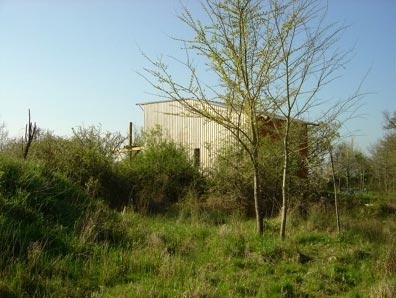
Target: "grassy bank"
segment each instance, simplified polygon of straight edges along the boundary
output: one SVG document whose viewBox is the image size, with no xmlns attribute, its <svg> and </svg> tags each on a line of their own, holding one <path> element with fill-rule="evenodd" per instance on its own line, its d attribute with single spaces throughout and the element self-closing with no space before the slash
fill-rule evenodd
<svg viewBox="0 0 396 298">
<path fill-rule="evenodd" d="M 82 235 L 68 238 L 69 251 L 61 253 L 53 252 L 46 242 L 36 241 L 29 244 L 26 257 L 14 257 L 1 269 L 2 282 L 0 290 L 4 297 L 44 297 L 247 297 L 393 297 L 396 289 L 396 248 L 393 236 L 396 230 L 395 221 L 389 218 L 384 221 L 373 219 L 359 221 L 343 218 L 347 230 L 339 237 L 330 228 L 320 229 L 321 222 L 310 221 L 290 227 L 293 232 L 285 242 L 278 241 L 278 224 L 276 219 L 267 222 L 267 231 L 263 237 L 256 236 L 253 221 L 230 217 L 223 225 L 215 225 L 197 220 L 191 221 L 168 216 L 154 217 L 144 217 L 127 211 L 121 217 L 120 224 L 126 228 L 124 238 L 119 244 L 87 242 Z"/>
<path fill-rule="evenodd" d="M 185 204 L 160 216 L 144 216 L 129 209 L 119 212 L 111 210 L 101 201 L 90 197 L 74 184 L 57 172 L 49 171 L 39 164 L 3 159 L 0 164 L 0 297 L 394 297 L 396 293 L 396 220 L 396 198 L 369 194 L 345 198 L 341 203 L 341 220 L 343 231 L 339 236 L 336 232 L 334 214 L 331 204 L 314 204 L 310 206 L 307 218 L 303 218 L 291 211 L 286 241 L 279 241 L 279 219 L 273 218 L 266 221 L 266 231 L 263 237 L 256 236 L 254 220 L 234 215 L 226 215 L 209 210 L 203 211 Z"/>
</svg>

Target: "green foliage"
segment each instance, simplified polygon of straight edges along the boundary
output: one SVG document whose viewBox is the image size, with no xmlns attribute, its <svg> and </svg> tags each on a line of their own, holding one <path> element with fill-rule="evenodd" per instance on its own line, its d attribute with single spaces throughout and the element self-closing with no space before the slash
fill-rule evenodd
<svg viewBox="0 0 396 298">
<path fill-rule="evenodd" d="M 374 189 L 385 194 L 396 193 L 396 132 L 392 132 L 385 135 L 372 149 L 372 158 L 373 180 L 372 185 Z"/>
<path fill-rule="evenodd" d="M 198 168 L 194 167 L 185 149 L 163 136 L 161 130 L 155 130 L 145 134 L 145 147 L 144 151 L 138 154 L 131 160 L 124 160 L 124 170 L 129 176 L 132 187 L 132 202 L 134 207 L 138 210 L 143 212 L 148 211 L 159 211 L 164 210 L 184 198 L 188 191 L 198 191 L 203 181 Z"/>
<path fill-rule="evenodd" d="M 73 130 L 73 136 L 69 138 L 65 138 L 54 136 L 51 132 L 42 133 L 36 141 L 32 143 L 29 153 L 29 159 L 33 161 L 37 161 L 43 164 L 50 171 L 61 173 L 78 186 L 91 198 L 101 198 L 108 202 L 108 204 L 114 207 L 119 207 L 127 203 L 129 194 L 127 181 L 115 163 L 116 153 L 124 140 L 122 136 L 116 133 L 102 132 L 101 127 L 93 127 L 85 128 L 80 127 Z M 8 146 L 4 153 L 14 156 L 19 156 L 19 145 L 16 143 Z"/>
<path fill-rule="evenodd" d="M 363 191 L 367 186 L 367 182 L 371 176 L 371 170 L 368 157 L 358 149 L 354 146 L 353 142 L 349 143 L 342 143 L 337 146 L 334 151 L 334 157 L 336 180 L 338 182 L 338 186 L 341 190 L 345 190 L 347 192 L 352 192 L 357 190 Z"/>
<path fill-rule="evenodd" d="M 68 247 L 60 253 L 50 247 L 47 233 L 55 229 L 50 225 L 43 238 L 26 238 L 25 253 L 16 255 L 15 240 L 19 237 L 16 231 L 30 229 L 27 223 L 5 228 L 9 210 L 2 209 L 1 235 L 14 233 L 14 235 L 1 243 L 1 249 L 9 256 L 4 258 L 0 268 L 2 279 L 0 283 L 0 294 L 6 297 L 226 297 L 367 297 L 390 297 L 394 294 L 395 246 L 392 237 L 396 227 L 391 214 L 373 215 L 376 219 L 362 215 L 358 206 L 348 210 L 353 216 L 343 219 L 346 232 L 340 236 L 330 229 L 331 224 L 327 221 L 318 221 L 319 217 L 326 217 L 328 210 L 317 208 L 311 210 L 307 220 L 293 222 L 295 233 L 282 242 L 278 237 L 278 218 L 267 220 L 267 228 L 264 237 L 257 236 L 254 230 L 255 221 L 237 217 L 229 217 L 221 224 L 198 220 L 191 221 L 169 214 L 148 217 L 128 210 L 118 214 L 103 205 L 94 207 L 90 205 L 71 230 L 65 228 L 56 230 L 58 236 Z M 366 235 L 362 230 L 363 225 L 368 229 L 378 226 L 378 222 L 383 222 L 388 227 L 381 229 L 382 236 L 376 238 Z M 17 179 L 31 164 L 12 161 L 23 168 L 4 171 L 8 167 L 2 166 L 2 172 L 12 173 Z M 8 187 L 8 201 L 13 194 Z"/>
<path fill-rule="evenodd" d="M 12 242 L 12 254 L 20 255 L 26 255 L 27 246 L 33 241 L 44 241 L 49 249 L 63 251 L 68 248 L 62 237 L 68 231 L 73 230 L 75 224 L 87 209 L 89 203 L 85 196 L 71 183 L 59 174 L 51 172 L 39 165 L 22 162 L 0 157 L 0 207 L 1 213 L 0 217 L 2 233 L 1 244 L 8 246 Z M 2 251 L 7 252 L 6 247 Z M 8 256 L 4 253 L 3 258 Z"/>
<path fill-rule="evenodd" d="M 229 211 L 243 211 L 244 213 L 248 213 L 250 209 L 253 192 L 253 186 L 252 182 L 253 172 L 252 167 L 243 151 L 239 150 L 236 148 L 224 148 L 224 151 L 218 157 L 211 174 L 211 190 L 218 199 L 218 201 L 215 207 L 225 209 L 233 208 L 237 209 Z"/>
<path fill-rule="evenodd" d="M 241 148 L 235 146 L 224 148 L 218 158 L 210 176 L 211 190 L 215 196 L 220 197 L 223 202 L 221 207 L 221 201 L 217 207 L 227 209 L 234 208 L 232 211 L 242 212 L 249 215 L 253 215 L 254 209 L 252 197 L 253 193 L 253 170 L 251 162 Z M 259 167 L 262 199 L 265 203 L 265 208 L 264 212 L 269 215 L 277 214 L 280 207 L 282 172 L 282 149 L 280 141 L 275 140 L 269 137 L 263 137 L 260 149 L 260 156 Z M 289 168 L 288 187 L 291 198 L 300 198 L 306 189 L 307 181 L 303 178 L 299 177 L 300 167 L 298 154 L 291 155 Z M 295 204 L 299 201 L 292 200 L 291 205 Z"/>
<path fill-rule="evenodd" d="M 396 232 L 394 197 L 370 193 L 351 194 L 341 200 L 340 209 L 343 234 L 336 235 L 331 202 L 311 203 L 304 218 L 292 210 L 289 223 L 295 232 L 285 241 L 278 240 L 279 218 L 267 219 L 265 237 L 258 237 L 253 229 L 255 222 L 242 216 L 240 212 L 229 212 L 241 209 L 244 191 L 249 194 L 250 172 L 238 152 L 230 153 L 231 158 L 223 160 L 211 188 L 217 191 L 200 198 L 204 185 L 199 170 L 193 167 L 186 151 L 164 137 L 157 131 L 146 137 L 146 150 L 131 158 L 116 163 L 104 135 L 91 131 L 78 133 L 70 139 L 58 138 L 51 135 L 42 136 L 32 146 L 28 162 L 0 155 L 0 297 L 265 297 L 387 297 L 395 295 L 396 248 L 393 236 Z M 148 217 L 132 211 L 129 206 L 121 212 L 109 209 L 99 197 L 103 196 L 109 203 L 116 198 L 121 189 L 123 198 L 131 196 L 138 211 L 153 211 L 157 209 L 170 209 L 168 213 Z M 275 156 L 276 148 L 268 147 L 266 164 L 271 175 L 264 181 L 277 181 L 279 173 Z M 78 159 L 80 163 L 74 163 L 66 153 Z M 247 176 L 238 177 L 236 169 Z"/>
<path fill-rule="evenodd" d="M 4 156 L 0 156 L 0 252 L 0 274 L 2 278 L 0 285 L 0 294 L 4 297 L 86 297 L 88 291 L 92 291 L 92 283 L 75 290 L 73 284 L 83 272 L 78 271 L 82 261 L 92 253 L 92 249 L 99 244 L 126 245 L 126 236 L 125 227 L 121 221 L 120 215 L 111 210 L 98 200 L 92 200 L 74 183 L 61 174 L 50 169 L 41 163 L 32 162 L 12 159 Z"/>
</svg>

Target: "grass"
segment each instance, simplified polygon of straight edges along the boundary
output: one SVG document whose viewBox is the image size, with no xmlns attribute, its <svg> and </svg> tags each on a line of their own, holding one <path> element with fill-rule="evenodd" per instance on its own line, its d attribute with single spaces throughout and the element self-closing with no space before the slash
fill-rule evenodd
<svg viewBox="0 0 396 298">
<path fill-rule="evenodd" d="M 181 220 L 174 216 L 147 217 L 128 211 L 121 216 L 120 224 L 127 227 L 124 239 L 116 244 L 109 242 L 98 243 L 85 241 L 85 246 L 81 246 L 81 239 L 73 238 L 69 241 L 75 245 L 65 254 L 53 255 L 45 242 L 36 241 L 29 244 L 26 258 L 15 258 L 2 268 L 0 290 L 4 297 L 126 297 L 368 297 L 370 292 L 375 298 L 378 293 L 394 294 L 394 284 L 396 253 L 394 242 L 386 240 L 392 236 L 382 229 L 383 236 L 374 238 L 365 233 L 360 224 L 348 223 L 350 230 L 339 236 L 326 230 L 307 231 L 303 225 L 290 227 L 288 240 L 281 242 L 275 230 L 268 230 L 262 238 L 254 233 L 254 221 L 230 217 L 225 224 L 215 225 Z M 277 228 L 277 218 L 267 222 L 270 227 Z"/>
<path fill-rule="evenodd" d="M 278 240 L 279 218 L 267 219 L 265 234 L 261 237 L 256 235 L 254 220 L 235 215 L 226 216 L 220 212 L 196 210 L 191 207 L 156 216 L 145 216 L 128 209 L 124 212 L 114 212 L 99 201 L 91 199 L 60 175 L 48 172 L 43 167 L 26 163 L 0 160 L 0 297 L 396 297 L 396 243 L 395 198 L 374 196 L 357 199 L 358 203 L 342 202 L 341 219 L 343 231 L 339 236 L 336 232 L 333 209 L 313 205 L 306 220 L 293 213 L 289 215 L 288 236 L 285 241 Z"/>
</svg>

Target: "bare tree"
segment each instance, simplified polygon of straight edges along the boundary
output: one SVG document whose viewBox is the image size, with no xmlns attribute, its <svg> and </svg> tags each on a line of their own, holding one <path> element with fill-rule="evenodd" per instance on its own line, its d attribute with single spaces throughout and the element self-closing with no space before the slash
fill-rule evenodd
<svg viewBox="0 0 396 298">
<path fill-rule="evenodd" d="M 327 123 L 322 127 L 323 137 L 323 144 L 326 151 L 327 149 L 330 160 L 331 178 L 334 196 L 334 203 L 337 231 L 339 235 L 341 233 L 340 212 L 339 214 L 338 197 L 339 191 L 337 187 L 336 174 L 336 168 L 334 156 L 334 144 L 338 138 L 339 140 L 339 135 L 338 131 L 340 128 L 340 123 L 335 122 Z"/>
<path fill-rule="evenodd" d="M 276 112 L 284 116 L 285 122 L 281 133 L 283 141 L 283 168 L 282 191 L 282 203 L 280 237 L 285 239 L 286 231 L 286 222 L 288 206 L 288 198 L 287 179 L 289 171 L 290 155 L 294 153 L 291 147 L 291 139 L 296 130 L 301 130 L 301 120 L 309 110 L 321 104 L 317 95 L 322 89 L 336 77 L 336 73 L 347 61 L 345 52 L 335 50 L 334 46 L 344 28 L 338 27 L 333 24 L 327 25 L 324 22 L 327 10 L 318 1 L 310 0 L 302 0 L 300 1 L 271 1 L 272 8 L 270 15 L 275 25 L 276 40 L 280 47 L 280 57 L 276 72 L 277 77 L 267 89 L 267 94 L 272 102 L 276 104 Z M 301 136 L 301 132 L 296 134 Z"/>
<path fill-rule="evenodd" d="M 250 0 L 207 0 L 202 3 L 208 20 L 205 25 L 203 21 L 195 19 L 185 6 L 180 17 L 181 21 L 194 32 L 194 38 L 190 40 L 178 40 L 186 47 L 186 61 L 175 60 L 183 65 L 189 74 L 189 79 L 184 82 L 175 81 L 166 63 L 148 58 L 152 68 L 146 68 L 144 76 L 159 93 L 161 97 L 179 101 L 192 113 L 200 115 L 214 121 L 229 130 L 248 155 L 253 167 L 254 200 L 258 233 L 263 234 L 263 208 L 260 193 L 261 183 L 259 175 L 261 134 L 264 120 L 270 121 L 277 112 L 285 117 L 284 130 L 282 134 L 284 150 L 283 201 L 281 237 L 284 238 L 287 210 L 287 192 L 286 179 L 289 165 L 291 128 L 305 113 L 316 105 L 315 97 L 321 88 L 333 80 L 334 74 L 345 61 L 345 54 L 330 50 L 343 29 L 324 25 L 324 13 L 319 0 L 272 0 L 268 1 Z M 216 81 L 209 85 L 204 83 L 203 75 L 199 71 L 191 58 L 192 53 L 205 58 L 207 67 L 214 75 Z M 226 107 L 226 111 L 219 109 L 215 102 L 220 102 Z"/>
<path fill-rule="evenodd" d="M 384 129 L 396 130 L 396 112 L 393 112 L 393 114 L 391 114 L 388 112 L 384 112 L 385 124 Z"/>
<path fill-rule="evenodd" d="M 260 198 L 260 190 L 261 184 L 259 175 L 260 145 L 260 119 L 264 114 L 271 115 L 273 107 L 265 94 L 267 86 L 274 77 L 279 53 L 279 44 L 271 42 L 274 38 L 274 24 L 266 17 L 268 13 L 258 0 L 225 1 L 207 0 L 203 5 L 210 23 L 205 25 L 200 21 L 194 19 L 186 7 L 180 18 L 195 34 L 194 39 L 180 41 L 186 46 L 187 60 L 184 64 L 190 74 L 190 78 L 186 84 L 175 81 L 169 72 L 166 64 L 161 61 L 150 60 L 155 69 L 146 69 L 149 76 L 148 80 L 160 93 L 164 97 L 177 100 L 193 113 L 203 116 L 219 124 L 228 129 L 249 156 L 253 169 L 254 201 L 258 234 L 262 234 L 264 230 L 262 202 Z M 209 69 L 215 74 L 217 81 L 212 86 L 204 85 L 193 62 L 190 58 L 191 52 L 206 57 Z M 226 112 L 218 107 L 214 100 L 223 103 L 226 108 Z M 191 101 L 184 99 L 196 99 Z"/>
</svg>

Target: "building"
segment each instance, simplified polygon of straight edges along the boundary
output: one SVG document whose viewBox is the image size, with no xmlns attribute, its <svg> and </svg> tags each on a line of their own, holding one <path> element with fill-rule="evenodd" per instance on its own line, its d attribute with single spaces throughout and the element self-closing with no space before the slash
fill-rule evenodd
<svg viewBox="0 0 396 298">
<path fill-rule="evenodd" d="M 232 141 L 231 133 L 225 128 L 215 122 L 189 112 L 183 104 L 175 100 L 162 101 L 143 103 L 137 104 L 144 110 L 144 130 L 147 131 L 160 126 L 166 136 L 181 144 L 189 149 L 196 165 L 199 165 L 204 168 L 210 167 L 213 163 L 219 150 L 226 144 Z M 213 103 L 211 106 L 221 112 L 226 111 L 225 106 L 219 103 Z M 193 99 L 187 101 L 195 102 Z"/>
<path fill-rule="evenodd" d="M 204 117 L 191 112 L 180 102 L 176 100 L 166 100 L 160 101 L 143 103 L 137 104 L 144 110 L 144 130 L 147 131 L 160 126 L 164 134 L 168 137 L 188 148 L 195 164 L 205 168 L 210 167 L 215 160 L 220 149 L 227 145 L 231 144 L 234 140 L 231 132 L 221 125 Z M 261 136 L 269 136 L 274 139 L 279 139 L 279 130 L 285 121 L 283 117 L 275 117 L 261 116 L 262 124 Z M 228 112 L 225 105 L 215 102 L 207 103 L 194 100 L 187 100 L 189 105 L 194 104 L 199 106 L 198 108 L 206 108 L 212 112 L 227 115 Z M 295 120 L 296 123 L 302 127 L 301 146 L 301 156 L 305 158 L 307 155 L 307 126 L 309 123 Z M 235 121 L 243 121 L 243 119 L 237 119 L 236 115 L 232 116 L 228 115 L 230 117 L 235 117 Z"/>
</svg>

